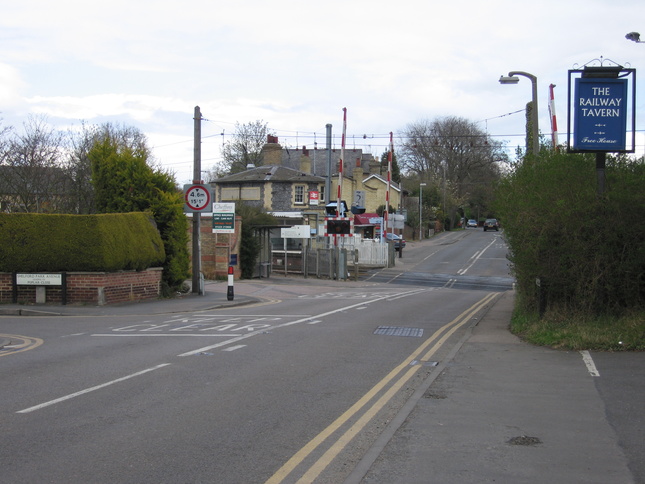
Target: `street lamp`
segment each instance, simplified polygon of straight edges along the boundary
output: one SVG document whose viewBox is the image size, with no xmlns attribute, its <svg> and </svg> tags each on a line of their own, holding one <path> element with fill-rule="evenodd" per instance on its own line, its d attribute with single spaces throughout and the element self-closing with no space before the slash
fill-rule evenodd
<svg viewBox="0 0 645 484">
<path fill-rule="evenodd" d="M 626 40 L 627 39 L 633 41 L 637 43 L 645 43 L 645 41 L 641 41 L 640 38 L 640 34 L 637 32 L 631 32 L 625 35 Z"/>
<path fill-rule="evenodd" d="M 419 206 L 419 239 L 421 240 L 423 239 L 422 222 L 422 188 L 427 185 L 425 184 L 427 183 L 420 183 L 420 187 Z"/>
<path fill-rule="evenodd" d="M 539 154 L 539 137 L 538 114 L 537 83 L 537 77 L 531 74 L 521 71 L 512 71 L 506 76 L 500 76 L 499 82 L 502 84 L 516 84 L 520 81 L 517 76 L 522 76 L 531 80 L 532 86 L 532 107 L 530 113 L 526 114 L 530 116 L 531 131 L 527 128 L 527 152 L 531 146 L 534 155 Z M 529 137 L 533 138 L 530 141 Z"/>
</svg>

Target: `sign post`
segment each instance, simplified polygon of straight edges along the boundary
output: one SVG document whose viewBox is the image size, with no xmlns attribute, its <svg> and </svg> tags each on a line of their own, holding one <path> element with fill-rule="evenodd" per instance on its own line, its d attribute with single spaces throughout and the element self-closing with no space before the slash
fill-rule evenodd
<svg viewBox="0 0 645 484">
<path fill-rule="evenodd" d="M 619 65 L 603 66 L 601 61 L 601 66 L 586 66 L 582 69 L 569 70 L 568 89 L 567 152 L 591 152 L 596 153 L 597 188 L 598 196 L 602 196 L 605 190 L 605 174 L 606 152 L 635 153 L 635 104 L 636 100 L 635 77 L 636 69 L 624 68 Z M 628 121 L 631 115 L 631 148 L 627 146 Z M 572 79 L 575 75 L 575 88 L 572 94 Z M 572 112 L 573 110 L 573 134 L 570 128 Z M 631 78 L 631 97 L 629 88 Z"/>
<path fill-rule="evenodd" d="M 201 278 L 201 252 L 200 229 L 201 213 L 209 212 L 212 199 L 212 189 L 209 184 L 197 183 L 184 185 L 184 213 L 192 213 L 193 217 L 193 241 L 192 246 L 193 250 L 192 265 L 193 274 L 192 279 L 192 292 L 200 295 L 204 295 L 203 284 Z"/>
</svg>

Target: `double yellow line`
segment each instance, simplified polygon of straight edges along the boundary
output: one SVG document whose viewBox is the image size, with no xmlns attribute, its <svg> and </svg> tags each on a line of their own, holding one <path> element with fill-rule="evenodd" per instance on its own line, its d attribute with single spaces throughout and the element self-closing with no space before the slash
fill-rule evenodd
<svg viewBox="0 0 645 484">
<path fill-rule="evenodd" d="M 439 329 L 400 364 L 396 367 L 336 420 L 303 447 L 276 472 L 272 477 L 267 480 L 266 484 L 279 484 L 289 475 L 326 440 L 352 418 L 365 408 L 370 401 L 386 387 L 391 384 L 385 393 L 365 411 L 361 417 L 331 445 L 329 449 L 307 470 L 297 482 L 301 484 L 312 483 L 329 465 L 351 441 L 419 370 L 423 365 L 415 365 L 411 366 L 414 361 L 427 362 L 454 332 L 471 320 L 473 316 L 496 297 L 499 293 L 490 293 L 451 321 Z M 408 368 L 398 379 L 394 381 L 401 371 Z"/>
</svg>

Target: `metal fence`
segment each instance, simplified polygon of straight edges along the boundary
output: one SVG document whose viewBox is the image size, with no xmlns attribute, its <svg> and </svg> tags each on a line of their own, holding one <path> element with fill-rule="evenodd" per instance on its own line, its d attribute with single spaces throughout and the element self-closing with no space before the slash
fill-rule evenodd
<svg viewBox="0 0 645 484">
<path fill-rule="evenodd" d="M 390 267 L 395 265 L 396 254 L 393 244 L 370 239 L 364 240 L 360 237 L 347 237 L 339 238 L 336 242 L 337 246 L 330 246 L 331 240 L 321 237 L 310 240 L 310 245 L 299 250 L 272 250 L 271 265 L 271 273 L 275 275 L 299 274 L 313 277 L 335 279 L 346 279 L 353 276 L 358 277 L 359 268 Z"/>
</svg>

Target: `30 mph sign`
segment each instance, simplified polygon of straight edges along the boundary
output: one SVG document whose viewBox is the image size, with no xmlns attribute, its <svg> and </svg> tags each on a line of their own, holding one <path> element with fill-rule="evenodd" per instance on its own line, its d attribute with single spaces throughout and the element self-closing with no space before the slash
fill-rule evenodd
<svg viewBox="0 0 645 484">
<path fill-rule="evenodd" d="M 211 185 L 199 185 L 184 185 L 184 197 L 185 199 L 184 212 L 210 212 L 212 199 L 211 194 Z"/>
</svg>

